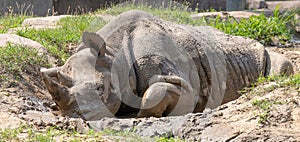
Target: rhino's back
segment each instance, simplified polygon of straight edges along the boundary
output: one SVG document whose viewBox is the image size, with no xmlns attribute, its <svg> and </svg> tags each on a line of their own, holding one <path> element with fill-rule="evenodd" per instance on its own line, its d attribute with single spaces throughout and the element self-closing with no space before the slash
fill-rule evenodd
<svg viewBox="0 0 300 142">
<path fill-rule="evenodd" d="M 143 19 L 150 19 L 154 18 L 153 15 L 150 14 L 143 11 L 137 10 L 130 10 L 132 11 L 125 12 L 121 14 L 113 20 L 107 24 L 96 33 L 100 35 L 104 40 L 109 48 L 111 48 L 116 51 L 118 51 L 121 47 L 122 42 L 124 35 L 124 31 L 128 31 L 126 30 L 130 29 L 130 25 L 135 22 L 139 21 Z"/>
<path fill-rule="evenodd" d="M 198 88 L 197 85 L 200 85 L 199 95 L 210 96 L 216 96 L 215 100 L 223 101 L 223 95 L 227 96 L 224 102 L 238 97 L 237 91 L 248 85 L 257 79 L 260 73 L 264 75 L 266 59 L 266 52 L 263 46 L 256 41 L 241 37 L 227 35 L 211 27 L 207 27 L 203 26 L 199 27 L 195 27 L 183 25 L 179 25 L 158 19 L 149 14 L 135 10 L 133 13 L 126 13 L 118 18 L 107 26 L 100 30 L 98 34 L 102 35 L 106 41 L 107 46 L 118 52 L 124 45 L 124 37 L 128 36 L 129 41 L 133 38 L 138 38 L 138 36 L 132 37 L 132 32 L 136 30 L 137 26 L 141 30 L 150 31 L 164 34 L 174 43 L 175 49 L 179 49 L 188 55 L 192 60 L 198 74 L 198 79 L 193 76 L 188 76 L 194 88 Z M 143 56 L 149 54 L 154 54 L 158 51 L 153 44 L 152 49 L 148 46 L 147 50 L 142 49 L 136 49 L 137 56 Z M 147 32 L 140 32 L 140 38 L 147 38 Z M 145 69 L 141 72 L 145 73 L 149 72 L 150 76 L 152 75 L 152 70 Z M 126 16 L 131 18 L 131 20 L 126 20 L 120 26 L 120 23 Z M 147 82 L 148 79 L 140 78 L 137 75 L 137 79 L 143 80 Z M 168 55 L 169 50 L 168 52 L 161 55 Z M 192 75 L 188 72 L 185 72 L 189 75 Z M 133 47 L 137 48 L 141 47 Z"/>
<path fill-rule="evenodd" d="M 198 75 L 194 76 L 187 70 L 184 72 L 190 76 L 188 76 L 193 88 L 198 88 L 197 85 L 201 85 L 198 91 L 199 95 L 214 97 L 208 105 L 212 107 L 217 106 L 212 104 L 224 103 L 236 99 L 239 95 L 238 91 L 249 85 L 253 82 L 256 81 L 259 75 L 264 75 L 266 72 L 266 51 L 263 45 L 254 40 L 248 38 L 237 36 L 231 36 L 223 33 L 211 27 L 202 26 L 198 27 L 195 27 L 183 25 L 179 25 L 157 19 L 148 19 L 142 24 L 147 25 L 155 25 L 156 29 L 150 26 L 145 26 L 141 29 L 153 28 L 150 30 L 165 33 L 175 47 L 174 49 L 179 49 L 185 56 L 189 56 L 192 60 L 190 61 L 195 65 Z M 176 64 L 186 69 L 186 64 Z M 166 49 L 167 55 L 170 55 L 171 51 Z M 142 55 L 147 50 L 140 50 Z M 148 34 L 148 32 L 144 32 L 144 34 Z M 155 49 L 156 45 L 151 49 Z"/>
</svg>

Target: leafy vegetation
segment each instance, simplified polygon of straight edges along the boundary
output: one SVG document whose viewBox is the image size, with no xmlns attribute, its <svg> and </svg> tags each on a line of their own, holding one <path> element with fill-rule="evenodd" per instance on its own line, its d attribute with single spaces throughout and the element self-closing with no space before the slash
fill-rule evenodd
<svg viewBox="0 0 300 142">
<path fill-rule="evenodd" d="M 288 26 L 292 21 L 294 17 L 294 13 L 286 13 L 282 15 L 280 15 L 279 11 L 279 7 L 278 7 L 273 11 L 274 16 L 270 17 L 266 17 L 263 13 L 258 16 L 252 16 L 248 19 L 243 18 L 239 20 L 237 20 L 234 18 L 225 19 L 221 20 L 220 17 L 217 17 L 214 24 L 211 25 L 219 29 L 228 34 L 241 36 L 245 36 L 259 41 L 263 44 L 268 44 L 268 45 L 272 44 L 272 40 L 279 40 L 280 43 L 285 43 L 285 42 L 290 40 L 291 36 L 291 31 Z"/>
</svg>

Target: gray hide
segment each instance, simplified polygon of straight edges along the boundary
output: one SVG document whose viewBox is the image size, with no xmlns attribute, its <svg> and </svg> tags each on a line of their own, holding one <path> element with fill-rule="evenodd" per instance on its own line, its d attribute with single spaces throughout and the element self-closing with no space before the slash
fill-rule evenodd
<svg viewBox="0 0 300 142">
<path fill-rule="evenodd" d="M 62 111 L 67 115 L 72 116 L 72 113 L 87 120 L 95 120 L 114 115 L 118 112 L 123 114 L 134 112 L 134 108 L 139 111 L 137 117 L 180 115 L 192 112 L 201 112 L 205 107 L 213 108 L 239 97 L 238 91 L 249 85 L 261 75 L 265 76 L 270 73 L 279 74 L 284 73 L 288 75 L 293 73 L 292 64 L 280 55 L 273 56 L 258 42 L 247 38 L 227 35 L 211 27 L 202 26 L 196 27 L 179 25 L 156 18 L 151 15 L 141 11 L 134 10 L 122 14 L 102 28 L 96 34 L 90 33 L 83 33 L 83 43 L 77 48 L 77 52 L 62 67 L 42 70 L 45 83 L 50 93 Z M 285 61 L 278 62 L 272 58 L 281 58 Z M 50 77 L 58 78 L 56 80 Z"/>
</svg>

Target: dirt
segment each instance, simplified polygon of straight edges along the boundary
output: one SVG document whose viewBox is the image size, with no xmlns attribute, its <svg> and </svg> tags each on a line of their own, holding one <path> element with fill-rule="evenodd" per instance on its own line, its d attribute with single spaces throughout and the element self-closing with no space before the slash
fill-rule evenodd
<svg viewBox="0 0 300 142">
<path fill-rule="evenodd" d="M 261 95 L 248 93 L 236 100 L 227 104 L 223 105 L 212 111 L 207 111 L 201 114 L 189 114 L 184 116 L 160 118 L 132 119 L 124 119 L 110 118 L 104 119 L 98 122 L 88 122 L 96 130 L 108 129 L 123 130 L 135 130 L 136 133 L 142 136 L 163 136 L 176 137 L 191 140 L 214 141 L 224 140 L 245 141 L 251 141 L 255 140 L 264 141 L 300 141 L 300 101 L 299 88 L 279 88 L 270 92 L 266 92 Z M 0 88 L 0 128 L 16 128 L 21 124 L 26 124 L 30 125 L 36 129 L 45 129 L 52 126 L 64 129 L 76 129 L 82 132 L 86 132 L 86 127 L 82 120 L 63 117 L 60 114 L 50 96 L 42 84 L 40 77 L 29 75 L 24 73 L 21 81 L 9 88 Z M 268 121 L 263 123 L 259 123 L 259 115 L 264 112 L 252 104 L 253 100 L 258 100 L 261 99 L 268 99 L 283 102 L 281 105 L 275 105 L 270 111 L 268 115 Z M 300 49 L 273 48 L 268 49 L 279 53 L 284 54 L 293 62 L 295 72 L 300 72 Z M 269 85 L 267 84 L 256 87 L 258 90 Z"/>
</svg>

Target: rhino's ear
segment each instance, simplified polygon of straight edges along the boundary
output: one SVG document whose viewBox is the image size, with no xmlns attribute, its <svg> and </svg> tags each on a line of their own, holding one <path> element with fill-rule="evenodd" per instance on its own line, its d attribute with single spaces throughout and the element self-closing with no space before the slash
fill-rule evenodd
<svg viewBox="0 0 300 142">
<path fill-rule="evenodd" d="M 91 52 L 95 52 L 98 53 L 99 56 L 102 57 L 105 55 L 106 49 L 106 45 L 103 38 L 99 35 L 95 33 L 88 32 L 84 32 L 82 38 L 83 42 L 87 47 L 91 49 Z M 93 50 L 95 51 L 92 51 Z"/>
</svg>

